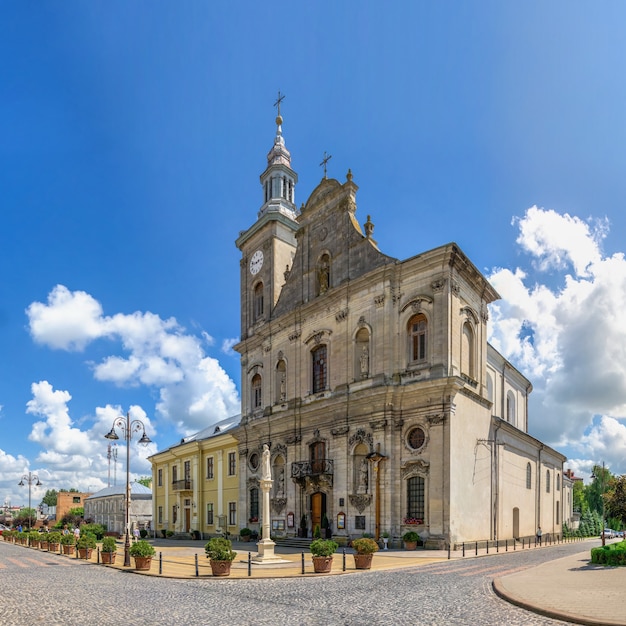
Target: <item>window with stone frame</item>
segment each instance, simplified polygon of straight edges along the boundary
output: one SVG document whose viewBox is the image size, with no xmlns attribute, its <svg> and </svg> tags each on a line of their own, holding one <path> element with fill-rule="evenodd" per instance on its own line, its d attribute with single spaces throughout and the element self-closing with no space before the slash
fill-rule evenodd
<svg viewBox="0 0 626 626">
<path fill-rule="evenodd" d="M 474 367 L 474 331 L 471 324 L 469 322 L 465 322 L 463 326 L 462 336 L 461 359 L 461 372 L 473 380 L 475 378 Z"/>
<path fill-rule="evenodd" d="M 506 417 L 506 421 L 515 425 L 516 423 L 516 418 L 515 397 L 512 391 L 507 392 L 506 412 L 507 411 Z"/>
<path fill-rule="evenodd" d="M 282 359 L 278 361 L 276 368 L 276 384 L 275 403 L 282 403 L 286 401 L 287 397 L 287 380 L 286 365 L 285 361 Z"/>
<path fill-rule="evenodd" d="M 253 320 L 256 322 L 263 318 L 264 310 L 264 286 L 262 282 L 258 282 L 255 287 L 253 294 Z"/>
<path fill-rule="evenodd" d="M 256 409 L 262 408 L 262 380 L 261 376 L 257 372 L 252 378 L 251 382 L 252 406 L 253 410 Z"/>
<path fill-rule="evenodd" d="M 371 362 L 370 353 L 370 336 L 367 328 L 361 328 L 357 333 L 355 339 L 355 374 L 354 379 L 356 380 L 368 378 L 370 375 L 370 366 Z"/>
<path fill-rule="evenodd" d="M 550 493 L 550 480 L 551 482 L 550 471 L 548 470 L 546 470 L 546 492 L 549 493 Z"/>
<path fill-rule="evenodd" d="M 214 523 L 214 506 L 212 502 L 208 503 L 207 502 L 206 517 L 206 525 L 213 525 Z"/>
<path fill-rule="evenodd" d="M 313 376 L 312 385 L 312 393 L 318 393 L 322 392 L 327 389 L 328 377 L 327 350 L 327 345 L 320 345 L 312 350 L 312 372 Z"/>
<path fill-rule="evenodd" d="M 526 488 L 531 490 L 532 486 L 532 470 L 530 462 L 528 462 L 526 468 Z"/>
<path fill-rule="evenodd" d="M 163 508 L 164 507 L 160 506 L 158 508 L 158 523 L 161 524 L 163 523 Z"/>
<path fill-rule="evenodd" d="M 161 487 L 162 485 L 162 479 L 163 471 L 160 467 L 157 472 L 157 486 Z"/>
<path fill-rule="evenodd" d="M 236 473 L 236 456 L 235 452 L 229 452 L 228 455 L 228 475 L 233 477 Z"/>
<path fill-rule="evenodd" d="M 250 489 L 249 494 L 249 512 L 250 520 L 254 520 L 258 521 L 259 517 L 259 489 L 255 487 Z"/>
<path fill-rule="evenodd" d="M 213 479 L 214 477 L 214 458 L 213 456 L 209 456 L 206 460 L 206 478 L 209 479 Z"/>
<path fill-rule="evenodd" d="M 410 520 L 421 520 L 416 523 L 423 523 L 425 512 L 425 481 L 423 477 L 419 476 L 412 476 L 407 481 L 406 515 L 405 519 Z"/>
<path fill-rule="evenodd" d="M 407 327 L 409 340 L 409 359 L 411 363 L 417 363 L 426 360 L 427 353 L 428 324 L 425 314 L 419 314 L 414 316 L 410 319 Z"/>
<path fill-rule="evenodd" d="M 238 524 L 237 523 L 236 502 L 229 502 L 228 505 L 229 512 L 228 523 L 230 526 L 234 526 Z"/>
</svg>

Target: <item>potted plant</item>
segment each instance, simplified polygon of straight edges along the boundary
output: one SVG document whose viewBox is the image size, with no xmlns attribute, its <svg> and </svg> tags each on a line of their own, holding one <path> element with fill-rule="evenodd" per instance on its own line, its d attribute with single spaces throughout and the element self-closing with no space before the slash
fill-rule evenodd
<svg viewBox="0 0 626 626">
<path fill-rule="evenodd" d="M 62 537 L 61 533 L 57 531 L 52 532 L 48 533 L 48 550 L 51 552 L 57 552 L 59 549 L 59 545 Z"/>
<path fill-rule="evenodd" d="M 135 560 L 135 569 L 141 571 L 150 570 L 152 558 L 155 554 L 155 548 L 146 540 L 139 539 L 130 546 L 129 553 Z"/>
<path fill-rule="evenodd" d="M 252 533 L 251 529 L 246 527 L 241 529 L 239 534 L 241 539 L 241 541 L 248 542 L 251 540 Z"/>
<path fill-rule="evenodd" d="M 114 564 L 117 550 L 117 544 L 115 538 L 111 536 L 105 536 L 102 541 L 101 555 L 103 564 Z"/>
<path fill-rule="evenodd" d="M 321 526 L 322 528 L 322 536 L 327 539 L 330 539 L 332 536 L 332 532 L 330 527 L 330 523 L 326 514 L 323 515 Z"/>
<path fill-rule="evenodd" d="M 310 549 L 315 573 L 327 573 L 331 571 L 334 552 L 338 549 L 338 545 L 335 541 L 328 539 L 324 539 L 318 538 L 311 542 Z"/>
<path fill-rule="evenodd" d="M 40 539 L 40 535 L 38 531 L 37 531 L 32 530 L 28 532 L 28 544 L 33 548 L 38 548 L 39 546 Z"/>
<path fill-rule="evenodd" d="M 63 554 L 70 555 L 74 554 L 76 539 L 73 533 L 62 534 L 60 541 L 63 550 Z"/>
<path fill-rule="evenodd" d="M 78 557 L 82 559 L 90 559 L 97 542 L 95 534 L 89 532 L 83 532 L 80 536 L 77 543 Z"/>
<path fill-rule="evenodd" d="M 232 548 L 232 544 L 230 540 L 224 537 L 212 537 L 205 545 L 206 558 L 209 558 L 213 576 L 229 576 L 232 562 L 236 558 L 237 554 Z"/>
<path fill-rule="evenodd" d="M 352 546 L 355 551 L 354 558 L 356 569 L 370 569 L 374 551 L 378 551 L 379 547 L 376 541 L 370 538 L 362 537 L 363 538 L 356 539 L 352 541 Z"/>
<path fill-rule="evenodd" d="M 17 538 L 17 542 L 22 545 L 26 545 L 27 544 L 28 536 L 28 532 L 21 530 L 23 531 L 18 531 Z"/>
<path fill-rule="evenodd" d="M 402 538 L 404 542 L 406 550 L 415 550 L 417 546 L 417 543 L 420 539 L 419 535 L 414 531 L 408 531 L 403 534 Z"/>
</svg>

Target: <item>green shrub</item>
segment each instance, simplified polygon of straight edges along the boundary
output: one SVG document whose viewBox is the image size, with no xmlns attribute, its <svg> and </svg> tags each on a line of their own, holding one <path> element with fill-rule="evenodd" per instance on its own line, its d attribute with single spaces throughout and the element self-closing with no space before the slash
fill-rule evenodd
<svg viewBox="0 0 626 626">
<path fill-rule="evenodd" d="M 224 537 L 212 537 L 205 545 L 206 557 L 213 561 L 232 561 L 236 558 L 237 554 L 236 552 L 232 550 L 232 544 L 230 540 Z"/>
<path fill-rule="evenodd" d="M 100 524 L 92 523 L 85 523 L 80 526 L 81 535 L 87 532 L 91 533 L 95 536 L 97 541 L 102 540 L 107 529 L 107 527 Z"/>
<path fill-rule="evenodd" d="M 155 555 L 155 549 L 148 541 L 144 540 L 139 540 L 131 545 L 129 551 L 130 556 L 137 557 L 146 557 Z"/>
<path fill-rule="evenodd" d="M 240 536 L 250 536 L 252 535 L 252 531 L 251 529 L 246 527 L 247 528 L 244 528 L 240 529 Z"/>
<path fill-rule="evenodd" d="M 60 543 L 63 545 L 75 545 L 76 541 L 76 539 L 73 533 L 69 532 L 68 534 L 61 535 L 61 538 Z"/>
<path fill-rule="evenodd" d="M 402 538 L 404 542 L 416 542 L 420 540 L 420 538 L 417 532 L 413 531 L 408 531 L 403 534 Z"/>
<path fill-rule="evenodd" d="M 335 541 L 328 539 L 320 539 L 322 538 L 313 540 L 310 545 L 310 550 L 313 556 L 320 556 L 327 557 L 332 555 L 338 549 L 338 545 Z"/>
<path fill-rule="evenodd" d="M 626 541 L 605 545 L 591 550 L 591 559 L 592 563 L 597 564 L 611 566 L 626 566 Z"/>
<path fill-rule="evenodd" d="M 117 551 L 117 544 L 115 538 L 111 536 L 105 536 L 102 541 L 102 552 L 112 553 Z"/>
<path fill-rule="evenodd" d="M 364 537 L 352 541 L 352 546 L 355 551 L 359 554 L 371 554 L 378 551 L 379 547 L 377 543 L 373 539 Z"/>
<path fill-rule="evenodd" d="M 80 535 L 76 546 L 80 549 L 95 549 L 97 541 L 96 539 L 96 535 L 90 532 L 85 532 Z"/>
<path fill-rule="evenodd" d="M 60 543 L 61 538 L 62 536 L 60 532 L 52 531 L 54 532 L 49 532 L 47 535 L 47 539 L 49 543 L 56 544 Z"/>
</svg>

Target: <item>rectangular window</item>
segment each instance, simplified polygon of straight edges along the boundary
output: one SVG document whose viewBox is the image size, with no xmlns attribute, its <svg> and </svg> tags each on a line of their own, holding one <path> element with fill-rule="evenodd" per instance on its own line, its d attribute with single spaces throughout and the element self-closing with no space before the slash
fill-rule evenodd
<svg viewBox="0 0 626 626">
<path fill-rule="evenodd" d="M 313 366 L 313 393 L 318 393 L 326 390 L 327 386 L 327 350 L 325 344 L 317 348 L 312 352 Z"/>
<path fill-rule="evenodd" d="M 162 487 L 162 476 L 163 472 L 162 469 L 158 469 L 157 476 L 157 485 L 160 487 Z"/>
<path fill-rule="evenodd" d="M 184 480 L 186 481 L 190 481 L 191 479 L 191 472 L 190 461 L 185 461 L 184 464 Z"/>
<path fill-rule="evenodd" d="M 163 508 L 164 507 L 160 506 L 158 508 L 158 523 L 161 524 L 163 523 Z"/>
<path fill-rule="evenodd" d="M 233 476 L 236 474 L 236 459 L 235 452 L 229 452 L 228 457 L 228 475 Z"/>
<path fill-rule="evenodd" d="M 214 458 L 215 457 L 211 456 L 206 458 L 206 478 L 209 479 L 213 479 L 214 477 Z"/>
<path fill-rule="evenodd" d="M 355 516 L 355 529 L 358 530 L 365 530 L 366 524 L 366 517 L 364 516 L 359 515 Z"/>
<path fill-rule="evenodd" d="M 175 524 L 177 520 L 177 512 L 178 508 L 177 505 L 173 505 L 172 508 L 172 523 Z"/>
<path fill-rule="evenodd" d="M 172 469 L 172 483 L 178 482 L 177 481 L 177 466 L 173 466 Z"/>
<path fill-rule="evenodd" d="M 214 512 L 213 503 L 207 503 L 206 520 L 206 524 L 209 525 L 213 525 L 214 523 Z"/>
<path fill-rule="evenodd" d="M 76 504 L 80 504 L 81 499 L 80 498 L 79 496 L 74 496 L 73 499 L 73 503 Z"/>
<path fill-rule="evenodd" d="M 420 520 L 416 523 L 423 523 L 425 510 L 424 509 L 424 478 L 420 477 L 410 477 L 407 482 L 407 511 L 406 518 L 413 520 Z"/>
<path fill-rule="evenodd" d="M 229 522 L 228 522 L 230 526 L 235 526 L 237 523 L 236 506 L 236 502 L 229 502 Z"/>
<path fill-rule="evenodd" d="M 258 521 L 259 515 L 259 490 L 256 488 L 252 488 L 250 491 L 250 497 L 249 512 L 251 520 Z"/>
</svg>

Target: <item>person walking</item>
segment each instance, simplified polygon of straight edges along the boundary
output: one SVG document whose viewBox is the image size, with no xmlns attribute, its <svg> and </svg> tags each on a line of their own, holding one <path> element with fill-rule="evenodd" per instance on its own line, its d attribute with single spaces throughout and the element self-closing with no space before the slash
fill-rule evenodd
<svg viewBox="0 0 626 626">
<path fill-rule="evenodd" d="M 542 537 L 542 530 L 540 526 L 539 526 L 537 530 L 536 537 L 537 535 L 537 541 L 541 547 Z"/>
</svg>

